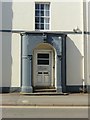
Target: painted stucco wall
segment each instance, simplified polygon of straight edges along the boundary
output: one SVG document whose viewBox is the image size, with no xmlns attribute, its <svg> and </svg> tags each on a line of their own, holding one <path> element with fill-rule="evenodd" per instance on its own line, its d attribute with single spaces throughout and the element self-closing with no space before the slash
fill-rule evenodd
<svg viewBox="0 0 90 120">
<path fill-rule="evenodd" d="M 20 43 L 21 45 L 20 37 L 18 34 L 4 33 L 3 34 L 3 61 L 3 84 L 4 88 L 6 85 L 7 87 L 11 85 L 11 86 L 16 87 L 20 86 L 20 64 L 21 66 L 20 59 L 21 48 Z M 34 3 L 35 1 L 36 0 L 31 0 L 31 2 L 23 2 L 3 3 L 2 9 L 3 11 L 3 15 L 2 17 L 3 21 L 2 26 L 3 24 L 3 29 L 25 30 L 34 31 L 35 23 L 34 19 L 35 11 L 34 13 L 35 7 Z M 81 31 L 82 31 L 83 27 L 82 26 L 82 3 L 78 2 L 51 2 L 51 31 L 73 31 L 74 28 L 78 26 Z M 82 84 L 83 73 L 82 69 L 83 65 L 82 59 L 83 51 L 83 44 L 82 35 L 68 35 L 67 38 L 67 85 L 78 85 Z M 44 0 L 40 0 L 42 1 Z"/>
<path fill-rule="evenodd" d="M 34 30 L 34 15 L 35 17 L 34 12 L 35 12 L 34 9 L 34 2 L 14 2 L 12 6 L 13 12 L 13 24 L 12 28 L 18 30 L 30 30 L 28 31 L 32 30 L 30 31 Z"/>
<path fill-rule="evenodd" d="M 90 50 L 90 35 L 89 35 L 88 48 L 88 83 L 90 86 L 90 52 L 89 54 Z"/>
<path fill-rule="evenodd" d="M 90 36 L 89 34 L 88 41 L 88 70 L 89 72 L 88 83 L 90 86 Z M 88 29 L 90 33 L 90 1 L 88 4 L 89 7 L 88 12 Z"/>
<path fill-rule="evenodd" d="M 19 87 L 21 83 L 21 79 L 20 81 L 21 77 L 21 69 L 20 71 L 21 67 L 21 39 L 19 34 L 12 34 L 12 44 L 11 49 L 12 63 L 12 71 L 11 82 L 11 86 L 14 87 Z"/>
<path fill-rule="evenodd" d="M 0 84 L 1 82 L 0 86 L 1 88 L 2 84 L 2 34 L 0 32 Z M 2 15 L 2 9 L 1 5 L 2 5 L 0 1 L 0 19 Z M 0 30 L 2 27 L 2 20 L 1 18 L 0 25 Z"/>
</svg>

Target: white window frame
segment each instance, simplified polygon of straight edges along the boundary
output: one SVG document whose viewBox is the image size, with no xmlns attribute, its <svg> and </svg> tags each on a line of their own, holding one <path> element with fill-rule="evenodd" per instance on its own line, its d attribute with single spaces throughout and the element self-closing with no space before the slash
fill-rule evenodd
<svg viewBox="0 0 90 120">
<path fill-rule="evenodd" d="M 48 18 L 49 18 L 49 23 L 44 23 L 44 29 L 38 29 L 34 28 L 36 32 L 37 31 L 50 31 L 51 29 L 51 7 L 50 2 L 35 2 L 35 6 L 37 4 L 49 4 L 49 16 L 43 16 L 45 17 L 41 16 L 37 16 L 37 17 L 41 18 L 39 17 Z M 45 29 L 45 25 L 48 24 L 49 24 L 49 29 Z M 36 15 L 35 13 L 35 17 L 34 20 L 36 17 Z M 36 7 L 35 10 L 36 12 Z M 34 26 L 36 23 L 35 21 L 35 23 Z M 40 22 L 39 24 L 41 24 Z M 38 8 L 38 10 L 39 10 L 39 9 Z M 40 10 L 41 10 L 41 9 L 40 8 Z M 47 10 L 46 9 L 46 11 L 47 11 Z M 44 10 L 44 12 L 45 12 L 45 11 Z M 44 20 L 45 22 L 45 19 Z M 36 26 L 35 25 L 35 27 L 36 27 Z"/>
</svg>

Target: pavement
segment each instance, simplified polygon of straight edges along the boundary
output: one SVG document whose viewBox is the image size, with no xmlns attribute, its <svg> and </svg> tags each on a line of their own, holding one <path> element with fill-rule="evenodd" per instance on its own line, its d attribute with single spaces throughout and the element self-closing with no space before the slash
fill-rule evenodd
<svg viewBox="0 0 90 120">
<path fill-rule="evenodd" d="M 42 94 L 43 95 L 38 94 L 34 95 L 35 94 L 28 94 L 24 95 L 26 94 L 14 93 L 8 93 L 4 94 L 0 94 L 0 95 L 2 99 L 0 99 L 1 106 L 88 106 L 88 102 L 89 104 L 88 100 L 89 98 L 87 93 L 70 94 L 56 94 L 58 95 L 54 94 L 54 95 L 52 94 L 48 95 L 47 93 L 46 95 Z"/>
</svg>

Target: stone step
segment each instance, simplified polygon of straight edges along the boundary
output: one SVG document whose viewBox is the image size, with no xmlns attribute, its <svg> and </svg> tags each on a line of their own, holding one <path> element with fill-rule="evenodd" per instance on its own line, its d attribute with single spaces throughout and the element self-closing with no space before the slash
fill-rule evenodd
<svg viewBox="0 0 90 120">
<path fill-rule="evenodd" d="M 34 93 L 41 92 L 56 92 L 56 89 L 34 89 Z"/>
<path fill-rule="evenodd" d="M 64 93 L 60 92 L 59 93 L 55 92 L 36 92 L 32 93 L 22 93 L 20 94 L 25 95 L 38 96 L 46 96 L 44 95 L 49 96 L 53 96 L 56 95 L 54 96 L 61 95 L 68 95 L 68 93 Z"/>
</svg>

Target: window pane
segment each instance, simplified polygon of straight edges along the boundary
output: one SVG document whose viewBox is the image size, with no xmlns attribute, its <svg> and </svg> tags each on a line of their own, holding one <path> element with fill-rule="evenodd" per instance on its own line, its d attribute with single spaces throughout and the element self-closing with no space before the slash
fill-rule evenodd
<svg viewBox="0 0 90 120">
<path fill-rule="evenodd" d="M 49 10 L 49 4 L 45 4 L 45 10 Z"/>
<path fill-rule="evenodd" d="M 44 11 L 41 11 L 41 16 L 44 16 Z"/>
<path fill-rule="evenodd" d="M 49 18 L 45 18 L 45 23 L 49 23 Z"/>
<path fill-rule="evenodd" d="M 39 23 L 39 17 L 35 17 L 35 23 Z"/>
<path fill-rule="evenodd" d="M 39 16 L 39 10 L 36 10 L 35 12 L 35 16 Z"/>
<path fill-rule="evenodd" d="M 44 4 L 41 4 L 41 10 L 44 10 Z"/>
<path fill-rule="evenodd" d="M 44 18 L 42 16 L 40 19 L 40 22 L 44 24 Z"/>
<path fill-rule="evenodd" d="M 39 29 L 39 24 L 35 24 L 35 29 Z"/>
<path fill-rule="evenodd" d="M 39 9 L 39 4 L 35 4 L 35 9 Z"/>
<path fill-rule="evenodd" d="M 45 11 L 45 16 L 49 16 L 49 11 Z"/>
<path fill-rule="evenodd" d="M 48 30 L 49 28 L 49 24 L 45 24 L 45 29 Z"/>
<path fill-rule="evenodd" d="M 38 60 L 37 63 L 39 65 L 49 65 L 49 60 Z"/>
<path fill-rule="evenodd" d="M 44 27 L 44 24 L 41 24 L 41 28 L 43 31 Z"/>
</svg>

